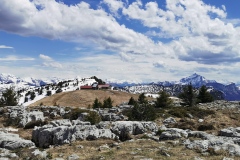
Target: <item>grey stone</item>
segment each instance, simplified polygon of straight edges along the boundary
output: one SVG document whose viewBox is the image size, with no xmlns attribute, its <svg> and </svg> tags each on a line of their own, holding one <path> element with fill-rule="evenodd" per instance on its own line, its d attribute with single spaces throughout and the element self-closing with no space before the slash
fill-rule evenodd
<svg viewBox="0 0 240 160">
<path fill-rule="evenodd" d="M 162 122 L 165 124 L 173 124 L 178 122 L 172 117 L 170 117 L 166 119 Z"/>
<path fill-rule="evenodd" d="M 163 132 L 162 133 L 159 138 L 159 140 L 172 140 L 184 137 L 185 138 L 189 137 L 188 136 L 188 133 L 184 130 L 176 128 L 168 128 Z"/>
<path fill-rule="evenodd" d="M 80 158 L 78 155 L 74 154 L 73 154 L 69 156 L 68 159 L 69 160 L 79 160 Z"/>
<path fill-rule="evenodd" d="M 63 119 L 59 120 L 51 121 L 50 124 L 54 126 L 52 127 L 65 126 L 72 126 L 72 124 L 70 120 L 68 119 Z"/>
<path fill-rule="evenodd" d="M 32 133 L 32 137 L 33 141 L 37 146 L 45 148 L 50 146 L 51 145 L 59 145 L 71 143 L 72 141 L 79 140 L 95 140 L 100 138 L 109 139 L 118 139 L 118 137 L 113 133 L 112 133 L 110 129 L 98 129 L 96 126 L 92 125 L 86 125 L 66 126 L 61 126 L 55 127 L 52 125 L 46 125 L 42 127 L 35 127 Z"/>
<path fill-rule="evenodd" d="M 112 132 L 119 136 L 124 135 L 130 134 L 131 135 L 136 135 L 141 134 L 147 132 L 156 132 L 158 130 L 158 126 L 153 122 L 148 122 L 130 121 L 118 121 L 116 122 L 112 122 L 111 128 Z"/>
<path fill-rule="evenodd" d="M 28 140 L 27 140 L 20 138 L 18 134 L 14 134 L 10 133 L 0 132 L 0 146 L 1 148 L 5 148 L 10 150 L 14 150 L 15 149 L 28 147 L 35 146 L 35 145 L 32 141 Z"/>
</svg>

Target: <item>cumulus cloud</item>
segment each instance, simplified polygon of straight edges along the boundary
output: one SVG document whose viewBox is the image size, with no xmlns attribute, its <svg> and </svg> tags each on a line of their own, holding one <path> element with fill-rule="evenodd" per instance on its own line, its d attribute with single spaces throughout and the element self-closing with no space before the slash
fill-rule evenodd
<svg viewBox="0 0 240 160">
<path fill-rule="evenodd" d="M 2 58 L 0 58 L 0 61 L 32 61 L 36 59 L 29 57 L 20 57 L 13 55 L 9 55 L 9 56 Z"/>
<path fill-rule="evenodd" d="M 0 5 L 0 30 L 2 30 L 24 36 L 35 36 L 71 42 L 79 43 L 75 49 L 85 56 L 82 56 L 81 67 L 76 67 L 77 70 L 86 68 L 85 73 L 96 69 L 96 73 L 102 72 L 98 68 L 103 68 L 103 70 L 112 75 L 122 75 L 119 73 L 133 74 L 139 75 L 144 72 L 154 75 L 158 78 L 157 72 L 152 72 L 158 68 L 167 68 L 177 74 L 181 74 L 177 71 L 181 70 L 189 74 L 192 70 L 193 66 L 201 68 L 213 68 L 218 70 L 220 66 L 229 67 L 228 70 L 233 70 L 232 66 L 240 60 L 240 19 L 228 19 L 227 14 L 227 10 L 225 6 L 219 8 L 206 4 L 201 0 L 166 0 L 166 7 L 159 6 L 157 1 L 145 3 L 140 0 L 136 0 L 131 3 L 127 1 L 115 0 L 102 0 L 100 5 L 104 4 L 105 6 L 94 9 L 86 2 L 80 2 L 75 5 L 67 5 L 62 2 L 54 0 L 1 0 Z M 139 33 L 118 22 L 118 15 L 130 21 L 135 20 L 141 22 L 148 32 L 146 33 Z M 104 55 L 104 59 L 100 57 L 100 52 L 98 52 L 99 56 L 93 58 L 81 51 L 89 45 L 93 48 L 99 48 L 109 50 L 116 56 Z M 63 65 L 46 55 L 40 53 L 39 57 L 42 61 L 42 65 L 46 67 L 61 68 Z M 111 66 L 117 66 L 113 70 Z M 154 35 L 154 40 L 150 38 Z"/>
<path fill-rule="evenodd" d="M 124 4 L 125 3 L 120 0 L 103 0 L 102 4 L 103 3 L 104 3 L 108 5 L 110 12 L 114 14 L 114 15 L 118 17 L 119 15 L 118 14 L 118 10 L 123 8 Z"/>
<path fill-rule="evenodd" d="M 13 49 L 13 47 L 4 45 L 0 45 L 0 49 Z"/>
<path fill-rule="evenodd" d="M 34 1 L 26 0 L 4 0 L 0 2 L 0 8 L 1 12 L 0 17 L 1 24 L 0 25 L 0 29 L 3 30 L 25 36 L 38 36 L 51 39 L 58 39 L 68 41 L 91 44 L 97 44 L 105 49 L 139 54 L 144 54 L 149 52 L 149 48 L 152 48 L 152 52 L 158 53 L 158 44 L 156 44 L 151 39 L 144 35 L 126 27 L 125 25 L 120 25 L 113 16 L 100 8 L 95 10 L 90 8 L 89 4 L 85 2 L 81 2 L 76 5 L 71 5 L 69 6 L 54 0 L 32 0 Z M 115 10 L 119 7 L 114 7 L 113 3 L 109 6 Z M 121 1 L 117 2 L 121 4 Z M 9 8 L 13 8 L 10 11 Z"/>
<path fill-rule="evenodd" d="M 175 54 L 180 60 L 187 61 L 195 61 L 199 63 L 209 64 L 222 63 L 228 63 L 237 62 L 240 56 L 239 43 L 238 39 L 240 38 L 240 27 L 236 27 L 231 23 L 227 23 L 226 17 L 227 15 L 225 6 L 218 8 L 206 4 L 200 0 L 194 0 L 190 1 L 186 0 L 166 0 L 166 10 L 159 8 L 157 2 L 149 2 L 144 5 L 140 0 L 137 1 L 124 8 L 122 12 L 131 19 L 140 20 L 144 26 L 155 29 L 147 32 L 147 35 L 165 38 L 172 38 L 170 45 L 173 49 Z M 239 21 L 235 20 L 236 24 Z"/>
</svg>

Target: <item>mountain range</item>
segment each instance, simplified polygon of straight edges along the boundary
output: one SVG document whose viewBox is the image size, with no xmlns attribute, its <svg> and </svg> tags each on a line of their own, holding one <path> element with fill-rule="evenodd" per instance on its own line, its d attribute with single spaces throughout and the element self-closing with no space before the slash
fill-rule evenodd
<svg viewBox="0 0 240 160">
<path fill-rule="evenodd" d="M 164 90 L 168 91 L 171 95 L 175 96 L 182 91 L 182 88 L 186 85 L 191 84 L 197 89 L 201 87 L 203 85 L 207 86 L 208 90 L 219 97 L 222 97 L 218 99 L 223 99 L 231 101 L 239 101 L 240 99 L 240 87 L 239 87 L 234 83 L 226 84 L 218 83 L 217 81 L 213 80 L 209 80 L 202 76 L 198 74 L 195 73 L 187 77 L 183 78 L 178 81 L 166 81 L 162 82 L 142 83 L 138 84 L 125 82 L 124 83 L 110 82 L 106 82 L 108 83 L 114 87 L 119 88 L 128 92 L 133 93 L 155 93 L 155 94 L 164 89 Z M 12 85 L 14 85 L 17 89 L 36 88 L 47 85 L 48 84 L 56 84 L 62 81 L 69 81 L 63 79 L 54 77 L 54 78 L 43 79 L 29 78 L 20 78 L 10 74 L 3 73 L 1 74 L 0 75 L 0 91 Z M 78 83 L 81 84 L 85 84 L 83 83 Z"/>
</svg>

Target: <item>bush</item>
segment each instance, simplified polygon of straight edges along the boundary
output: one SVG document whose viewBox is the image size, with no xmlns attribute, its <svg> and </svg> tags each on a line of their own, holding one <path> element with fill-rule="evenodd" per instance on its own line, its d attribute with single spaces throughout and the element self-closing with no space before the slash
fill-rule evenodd
<svg viewBox="0 0 240 160">
<path fill-rule="evenodd" d="M 38 120 L 37 121 L 33 121 L 26 124 L 24 128 L 25 129 L 30 129 L 35 127 L 36 126 L 42 126 L 48 123 L 46 121 Z"/>
<path fill-rule="evenodd" d="M 175 108 L 171 108 L 168 112 L 168 114 L 172 115 L 176 117 L 181 118 L 188 117 L 190 113 L 193 117 L 201 118 L 205 118 L 203 117 L 210 115 L 215 114 L 215 112 L 213 110 L 203 109 L 196 107 L 173 107 Z"/>
<path fill-rule="evenodd" d="M 157 115 L 154 107 L 148 104 L 138 104 L 136 103 L 132 109 L 131 109 L 129 117 L 130 120 L 143 121 L 152 121 L 156 119 Z"/>
<path fill-rule="evenodd" d="M 198 128 L 199 131 L 205 131 L 209 130 L 213 130 L 216 128 L 211 124 L 202 124 L 204 125 L 200 125 Z"/>
<path fill-rule="evenodd" d="M 93 125 L 94 125 L 100 122 L 101 121 L 101 117 L 100 116 L 97 112 L 93 111 L 89 111 L 87 117 L 86 116 L 86 121 L 88 121 Z"/>
</svg>

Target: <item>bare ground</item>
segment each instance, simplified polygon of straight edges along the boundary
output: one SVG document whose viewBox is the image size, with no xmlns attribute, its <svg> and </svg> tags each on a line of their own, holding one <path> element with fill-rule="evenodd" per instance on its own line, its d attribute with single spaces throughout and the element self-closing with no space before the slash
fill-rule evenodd
<svg viewBox="0 0 240 160">
<path fill-rule="evenodd" d="M 76 90 L 78 91 L 64 92 L 60 93 L 52 95 L 53 96 L 46 97 L 30 105 L 31 107 L 35 106 L 39 106 L 41 104 L 47 106 L 59 106 L 78 107 L 87 107 L 90 105 L 91 107 L 93 103 L 96 98 L 102 102 L 103 102 L 104 99 L 110 97 L 113 101 L 113 106 L 119 105 L 120 104 L 124 102 L 128 102 L 131 97 L 135 98 L 133 99 L 138 99 L 138 95 L 124 92 L 109 90 Z"/>
</svg>

